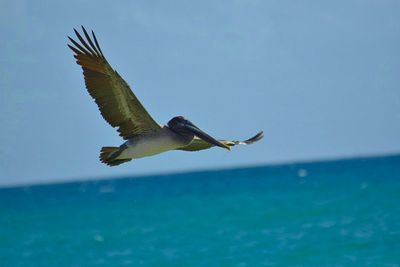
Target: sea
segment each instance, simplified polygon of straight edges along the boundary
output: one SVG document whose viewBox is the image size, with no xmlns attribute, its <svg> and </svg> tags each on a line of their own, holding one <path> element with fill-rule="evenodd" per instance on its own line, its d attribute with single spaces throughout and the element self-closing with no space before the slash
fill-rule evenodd
<svg viewBox="0 0 400 267">
<path fill-rule="evenodd" d="M 48 185 L 30 186 L 0 189 L 0 267 L 37 266 L 211 266 L 241 267 L 250 266 L 384 266 L 391 267 L 400 266 L 400 155 L 278 165 L 138 177 Z"/>
</svg>

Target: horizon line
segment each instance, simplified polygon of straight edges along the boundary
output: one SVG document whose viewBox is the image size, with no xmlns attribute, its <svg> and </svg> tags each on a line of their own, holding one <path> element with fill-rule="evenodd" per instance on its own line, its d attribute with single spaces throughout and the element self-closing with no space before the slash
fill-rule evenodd
<svg viewBox="0 0 400 267">
<path fill-rule="evenodd" d="M 208 172 L 214 172 L 252 168 L 272 167 L 287 166 L 299 164 L 324 163 L 333 162 L 355 160 L 379 158 L 392 157 L 396 157 L 400 156 L 400 151 L 391 153 L 368 155 L 347 156 L 339 157 L 330 157 L 315 159 L 293 160 L 269 163 L 237 166 L 216 168 L 209 168 L 166 172 L 165 173 L 159 172 L 137 175 L 131 175 L 133 176 L 126 175 L 107 177 L 88 178 L 68 179 L 53 181 L 45 180 L 33 182 L 10 183 L 0 184 L 0 190 L 4 189 L 21 188 L 28 187 L 45 186 L 69 184 L 91 182 L 127 179 L 139 179 L 151 177 L 161 176 L 180 175 L 197 173 Z"/>
</svg>

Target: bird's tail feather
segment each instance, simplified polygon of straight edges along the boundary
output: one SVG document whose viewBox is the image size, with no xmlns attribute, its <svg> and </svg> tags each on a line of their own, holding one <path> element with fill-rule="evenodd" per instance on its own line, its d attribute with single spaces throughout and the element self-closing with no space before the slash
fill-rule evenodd
<svg viewBox="0 0 400 267">
<path fill-rule="evenodd" d="M 115 153 L 120 151 L 120 148 L 118 147 L 102 147 L 100 153 L 100 161 L 109 166 L 116 166 L 121 164 L 127 162 L 131 161 L 131 159 L 115 159 L 118 157 L 119 153 Z"/>
</svg>

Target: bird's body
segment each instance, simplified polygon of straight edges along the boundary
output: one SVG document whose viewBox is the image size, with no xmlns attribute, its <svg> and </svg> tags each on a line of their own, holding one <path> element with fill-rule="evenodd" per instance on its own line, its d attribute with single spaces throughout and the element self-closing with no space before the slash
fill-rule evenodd
<svg viewBox="0 0 400 267">
<path fill-rule="evenodd" d="M 153 119 L 133 93 L 129 86 L 122 78 L 110 65 L 105 58 L 96 38 L 93 32 L 91 38 L 83 26 L 82 29 L 86 40 L 74 29 L 76 35 L 80 43 L 69 37 L 73 45 L 68 45 L 73 52 L 78 64 L 82 67 L 85 80 L 86 87 L 98 106 L 103 117 L 112 127 L 117 127 L 121 137 L 127 141 L 118 147 L 102 147 L 99 160 L 110 166 L 115 166 L 136 159 L 154 155 L 171 150 L 197 151 L 217 146 L 230 150 L 234 145 L 247 145 L 260 140 L 263 136 L 262 132 L 245 141 L 237 141 L 217 140 L 205 133 L 188 120 L 181 116 L 174 117 L 165 125 L 160 125 Z"/>
<path fill-rule="evenodd" d="M 194 137 L 187 137 L 179 135 L 174 132 L 170 130 L 168 126 L 163 126 L 160 131 L 132 138 L 126 141 L 122 146 L 126 147 L 118 158 L 131 158 L 135 159 L 154 155 L 171 150 L 174 150 L 189 145 L 192 141 Z"/>
</svg>

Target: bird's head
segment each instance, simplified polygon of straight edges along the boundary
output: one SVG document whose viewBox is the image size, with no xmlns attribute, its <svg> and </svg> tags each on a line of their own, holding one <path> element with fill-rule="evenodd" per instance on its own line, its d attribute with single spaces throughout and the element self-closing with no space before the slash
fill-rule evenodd
<svg viewBox="0 0 400 267">
<path fill-rule="evenodd" d="M 196 126 L 191 122 L 182 116 L 177 116 L 173 118 L 168 122 L 168 126 L 171 130 L 180 135 L 189 136 L 196 136 L 201 139 L 216 146 L 217 146 L 230 150 L 230 147 L 220 142 L 203 131 Z"/>
</svg>

